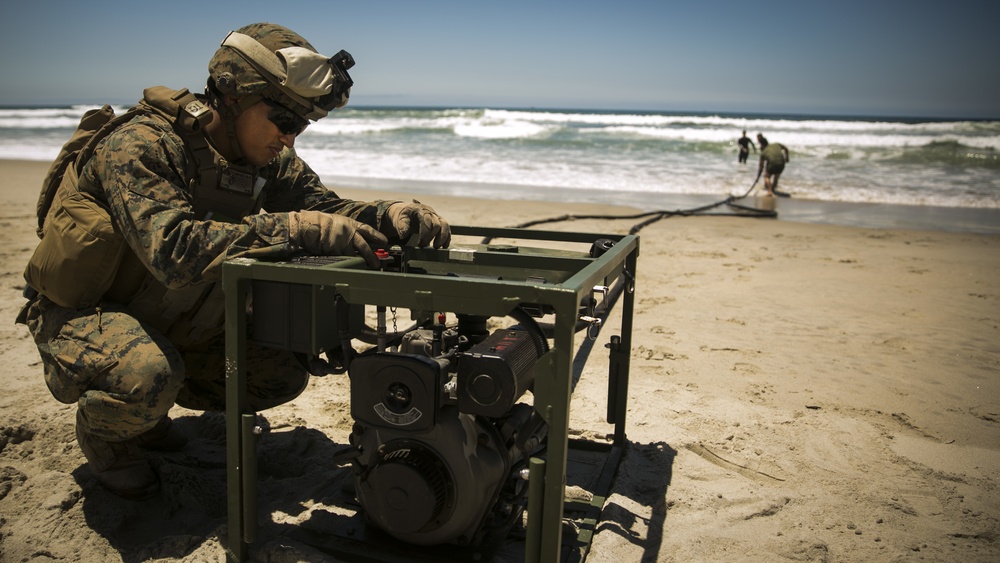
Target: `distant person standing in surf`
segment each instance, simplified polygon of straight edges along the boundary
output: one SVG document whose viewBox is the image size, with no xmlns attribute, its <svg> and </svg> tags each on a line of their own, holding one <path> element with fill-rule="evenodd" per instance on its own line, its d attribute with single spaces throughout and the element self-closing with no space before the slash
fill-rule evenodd
<svg viewBox="0 0 1000 563">
<path fill-rule="evenodd" d="M 738 162 L 742 164 L 746 164 L 749 154 L 749 147 L 753 146 L 756 153 L 756 145 L 746 135 L 746 131 L 743 129 L 741 138 L 738 141 L 739 148 L 738 157 Z"/>
</svg>

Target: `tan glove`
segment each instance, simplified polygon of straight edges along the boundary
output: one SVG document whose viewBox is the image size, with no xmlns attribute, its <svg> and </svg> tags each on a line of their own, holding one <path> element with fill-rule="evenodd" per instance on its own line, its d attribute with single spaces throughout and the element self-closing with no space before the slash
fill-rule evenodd
<svg viewBox="0 0 1000 563">
<path fill-rule="evenodd" d="M 337 255 L 352 256 L 357 254 L 364 258 L 370 269 L 378 269 L 380 265 L 372 248 L 387 248 L 389 243 L 386 237 L 371 227 L 346 216 L 315 211 L 290 212 L 290 240 L 307 253 L 317 255 Z"/>
<path fill-rule="evenodd" d="M 451 239 L 451 230 L 449 224 L 434 211 L 431 207 L 414 200 L 412 204 L 401 202 L 392 204 L 386 211 L 387 216 L 400 239 L 404 241 L 415 233 L 419 233 L 419 247 L 426 247 L 433 239 L 435 248 L 448 247 Z"/>
</svg>

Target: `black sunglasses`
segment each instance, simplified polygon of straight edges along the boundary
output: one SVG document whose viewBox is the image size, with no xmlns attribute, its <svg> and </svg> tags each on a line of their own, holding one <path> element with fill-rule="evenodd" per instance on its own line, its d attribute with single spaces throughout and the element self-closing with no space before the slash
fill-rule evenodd
<svg viewBox="0 0 1000 563">
<path fill-rule="evenodd" d="M 299 116 L 289 109 L 278 103 L 270 100 L 264 99 L 265 103 L 269 106 L 270 110 L 268 114 L 268 119 L 277 126 L 280 132 L 284 135 L 299 135 L 308 127 L 309 121 Z"/>
</svg>

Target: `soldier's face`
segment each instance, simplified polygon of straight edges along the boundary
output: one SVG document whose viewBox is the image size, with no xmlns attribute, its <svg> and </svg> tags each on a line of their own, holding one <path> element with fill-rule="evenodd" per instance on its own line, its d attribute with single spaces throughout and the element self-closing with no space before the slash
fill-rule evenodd
<svg viewBox="0 0 1000 563">
<path fill-rule="evenodd" d="M 276 124 L 269 118 L 270 107 L 267 103 L 262 101 L 252 106 L 239 115 L 235 123 L 237 140 L 245 158 L 252 164 L 259 166 L 264 166 L 276 157 L 286 147 L 293 147 L 296 138 L 296 134 L 283 134 Z"/>
</svg>

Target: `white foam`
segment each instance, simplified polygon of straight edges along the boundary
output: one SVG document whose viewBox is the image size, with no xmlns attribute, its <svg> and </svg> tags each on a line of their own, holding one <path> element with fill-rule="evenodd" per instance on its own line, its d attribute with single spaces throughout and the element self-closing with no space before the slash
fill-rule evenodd
<svg viewBox="0 0 1000 563">
<path fill-rule="evenodd" d="M 615 202 L 618 194 L 647 194 L 651 203 L 662 194 L 743 194 L 755 178 L 756 158 L 742 167 L 736 163 L 735 141 L 741 128 L 753 134 L 758 125 L 772 141 L 786 144 L 794 155 L 780 183 L 798 196 L 826 200 L 992 207 L 1000 206 L 1000 126 L 998 122 L 952 122 L 915 124 L 861 121 L 769 119 L 505 110 L 346 109 L 308 127 L 295 146 L 314 169 L 323 175 L 457 186 L 503 186 L 505 197 L 537 198 L 540 191 L 556 190 Z M 59 109 L 0 109 L 0 157 L 51 161 L 88 106 Z"/>
</svg>

